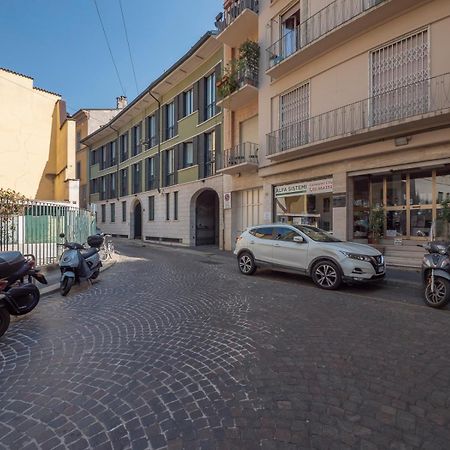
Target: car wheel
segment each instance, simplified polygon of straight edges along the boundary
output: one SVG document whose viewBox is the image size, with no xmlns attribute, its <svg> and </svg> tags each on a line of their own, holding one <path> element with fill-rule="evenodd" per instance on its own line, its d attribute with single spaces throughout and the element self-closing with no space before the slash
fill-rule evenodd
<svg viewBox="0 0 450 450">
<path fill-rule="evenodd" d="M 333 290 L 338 289 L 342 282 L 342 278 L 339 270 L 335 263 L 328 261 L 321 261 L 314 265 L 312 272 L 312 278 L 315 284 L 319 287 L 323 289 L 329 290 Z"/>
<path fill-rule="evenodd" d="M 239 269 L 243 275 L 252 275 L 256 271 L 256 267 L 253 256 L 248 252 L 244 252 L 239 255 L 238 260 Z"/>
</svg>

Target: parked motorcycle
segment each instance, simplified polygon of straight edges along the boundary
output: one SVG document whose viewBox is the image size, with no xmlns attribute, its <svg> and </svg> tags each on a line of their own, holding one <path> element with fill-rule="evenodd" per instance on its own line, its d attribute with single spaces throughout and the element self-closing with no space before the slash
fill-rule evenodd
<svg viewBox="0 0 450 450">
<path fill-rule="evenodd" d="M 424 286 L 424 300 L 427 305 L 434 308 L 443 308 L 450 300 L 450 242 L 442 241 L 432 241 L 422 246 L 429 252 L 423 257 L 422 268 L 422 278 Z"/>
<path fill-rule="evenodd" d="M 0 252 L 0 337 L 7 331 L 10 321 L 10 315 L 18 316 L 26 314 L 32 311 L 37 305 L 40 299 L 40 291 L 33 283 L 33 278 L 43 284 L 48 284 L 46 279 L 35 266 L 35 259 L 33 255 L 22 255 L 22 253 L 15 251 L 10 252 Z"/>
<path fill-rule="evenodd" d="M 83 280 L 93 280 L 97 278 L 100 272 L 102 265 L 99 255 L 99 248 L 103 242 L 103 238 L 98 235 L 88 237 L 88 244 L 91 248 L 86 248 L 82 245 L 78 243 L 65 241 L 65 244 L 58 244 L 66 248 L 60 258 L 59 265 L 61 272 L 60 287 L 60 291 L 63 296 L 67 295 L 75 282 Z M 60 233 L 60 237 L 65 238 L 64 233 Z"/>
</svg>

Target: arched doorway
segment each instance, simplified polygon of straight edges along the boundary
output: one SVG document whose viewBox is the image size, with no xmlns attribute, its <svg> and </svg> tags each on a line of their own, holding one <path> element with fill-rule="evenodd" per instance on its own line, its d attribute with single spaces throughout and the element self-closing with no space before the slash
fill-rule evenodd
<svg viewBox="0 0 450 450">
<path fill-rule="evenodd" d="M 195 246 L 206 245 L 212 245 L 219 246 L 219 198 L 217 193 L 211 189 L 207 189 L 199 194 L 196 200 L 195 209 Z"/>
<path fill-rule="evenodd" d="M 142 208 L 141 204 L 138 200 L 134 205 L 133 214 L 134 218 L 133 233 L 133 238 L 136 239 L 142 239 Z"/>
</svg>

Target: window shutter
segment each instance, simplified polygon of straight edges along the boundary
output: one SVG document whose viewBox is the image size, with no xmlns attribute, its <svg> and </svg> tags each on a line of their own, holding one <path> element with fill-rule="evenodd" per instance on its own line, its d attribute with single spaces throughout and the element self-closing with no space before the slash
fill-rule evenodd
<svg viewBox="0 0 450 450">
<path fill-rule="evenodd" d="M 159 189 L 161 185 L 160 180 L 161 167 L 160 166 L 161 162 L 160 161 L 160 157 L 156 156 L 154 160 L 154 177 L 155 183 L 154 188 L 158 188 Z"/>
<path fill-rule="evenodd" d="M 199 108 L 199 82 L 195 82 L 193 88 L 193 110 L 194 112 L 198 110 Z"/>
<path fill-rule="evenodd" d="M 178 123 L 179 107 L 178 96 L 173 99 L 174 109 L 174 135 L 175 137 L 178 133 Z"/>
<path fill-rule="evenodd" d="M 162 134 L 161 132 L 162 137 L 162 141 L 165 141 L 167 138 L 167 129 L 166 131 L 167 125 L 167 105 L 165 105 L 162 107 L 161 114 L 161 124 Z"/>
<path fill-rule="evenodd" d="M 167 151 L 163 151 L 165 152 L 161 152 L 161 177 L 161 185 L 162 187 L 166 187 L 167 185 Z"/>
<path fill-rule="evenodd" d="M 216 67 L 215 70 L 215 75 L 216 83 L 221 79 L 222 73 L 222 66 L 220 62 Z M 217 88 L 215 85 L 215 94 L 216 102 L 217 104 L 218 97 Z M 221 108 L 216 105 L 216 114 L 218 114 L 221 112 Z"/>
<path fill-rule="evenodd" d="M 222 169 L 222 127 L 220 124 L 215 127 L 215 152 L 216 170 L 218 169 Z"/>
<path fill-rule="evenodd" d="M 198 160 L 199 142 L 199 136 L 195 136 L 193 139 L 193 164 L 196 165 L 198 164 Z"/>
<path fill-rule="evenodd" d="M 177 184 L 178 182 L 178 169 L 180 168 L 179 149 L 181 146 L 181 144 L 179 144 L 173 149 L 174 155 L 174 184 Z"/>
<path fill-rule="evenodd" d="M 182 93 L 177 96 L 178 106 L 178 120 L 182 119 L 185 115 L 184 104 L 184 93 Z"/>
<path fill-rule="evenodd" d="M 203 134 L 199 136 L 198 137 L 198 149 L 197 154 L 199 169 L 199 177 L 200 179 L 205 178 L 205 135 Z"/>
<path fill-rule="evenodd" d="M 206 111 L 206 104 L 205 106 L 206 98 L 205 93 L 206 89 L 205 78 L 201 78 L 201 80 L 199 80 L 198 99 L 199 117 L 199 123 L 201 123 L 205 121 Z"/>
</svg>

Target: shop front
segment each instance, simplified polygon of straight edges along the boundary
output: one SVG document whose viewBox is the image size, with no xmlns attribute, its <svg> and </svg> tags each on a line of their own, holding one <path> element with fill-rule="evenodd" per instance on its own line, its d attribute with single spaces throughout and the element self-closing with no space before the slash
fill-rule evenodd
<svg viewBox="0 0 450 450">
<path fill-rule="evenodd" d="M 411 171 L 395 172 L 358 176 L 353 178 L 353 240 L 367 240 L 370 234 L 369 223 L 369 216 L 372 209 L 382 208 L 385 214 L 383 238 L 388 240 L 401 239 L 423 240 L 429 236 L 433 221 L 439 218 L 442 201 L 450 199 L 450 167 L 440 168 L 420 169 Z"/>
<path fill-rule="evenodd" d="M 328 178 L 277 186 L 274 187 L 274 208 L 276 221 L 296 225 L 310 225 L 319 227 L 327 231 L 333 231 L 333 177 Z"/>
</svg>

